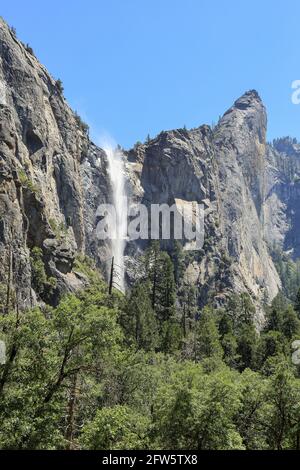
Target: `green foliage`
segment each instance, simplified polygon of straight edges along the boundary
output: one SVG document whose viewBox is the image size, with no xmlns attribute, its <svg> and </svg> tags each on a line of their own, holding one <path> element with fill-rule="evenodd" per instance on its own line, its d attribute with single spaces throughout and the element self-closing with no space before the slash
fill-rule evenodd
<svg viewBox="0 0 300 470">
<path fill-rule="evenodd" d="M 88 135 L 89 131 L 89 127 L 87 123 L 86 124 L 75 110 L 74 114 L 75 120 L 78 126 L 82 131 L 84 134 Z"/>
<path fill-rule="evenodd" d="M 169 353 L 173 354 L 180 349 L 181 344 L 182 340 L 182 331 L 180 326 L 176 319 L 169 319 L 161 322 L 160 337 L 160 350 L 165 353 Z"/>
<path fill-rule="evenodd" d="M 158 448 L 206 450 L 205 449 L 223 450 L 228 449 L 243 449 L 242 440 L 235 426 L 234 417 L 240 407 L 240 395 L 232 374 L 226 370 L 208 375 L 204 374 L 200 366 L 190 363 L 186 363 L 184 369 L 180 368 L 167 379 L 167 383 L 160 386 L 157 392 L 157 398 L 154 410 L 154 429 Z"/>
<path fill-rule="evenodd" d="M 288 304 L 286 300 L 279 294 L 273 301 L 271 307 L 268 308 L 266 312 L 266 320 L 265 331 L 277 331 L 281 332 L 284 336 L 290 340 L 300 335 L 300 321 L 295 310 L 292 305 Z"/>
<path fill-rule="evenodd" d="M 277 270 L 281 279 L 282 283 L 282 292 L 285 297 L 291 301 L 295 301 L 299 288 L 300 284 L 300 260 L 293 261 L 289 256 L 282 252 L 282 250 L 276 247 L 273 247 L 272 254 L 273 259 Z"/>
<path fill-rule="evenodd" d="M 220 341 L 220 338 L 214 315 L 212 309 L 205 307 L 201 313 L 199 321 L 195 324 L 194 340 L 195 348 L 194 352 L 195 356 L 195 360 L 200 362 L 207 358 L 221 359 L 223 355 L 223 352 Z"/>
<path fill-rule="evenodd" d="M 221 344 L 224 354 L 224 360 L 225 364 L 232 368 L 237 368 L 239 364 L 239 361 L 240 357 L 237 352 L 238 350 L 238 343 L 237 339 L 234 335 L 233 333 L 229 332 L 225 334 L 224 334 L 221 340 Z"/>
<path fill-rule="evenodd" d="M 182 337 L 176 339 L 176 328 L 181 330 L 179 321 L 172 324 L 176 326 L 174 334 L 169 319 L 162 323 L 160 332 L 155 326 L 156 317 L 151 305 L 151 290 L 146 282 L 136 286 L 126 300 L 107 294 L 107 286 L 100 280 L 78 295 L 65 297 L 56 309 L 17 311 L 0 317 L 0 339 L 5 341 L 7 349 L 7 363 L 0 366 L 0 448 L 5 449 L 167 449 L 294 449 L 299 447 L 300 397 L 299 381 L 291 368 L 285 348 L 289 348 L 290 332 L 264 331 L 257 347 L 255 367 L 263 372 L 255 372 L 247 368 L 241 373 L 237 369 L 243 369 L 248 360 L 249 338 L 253 331 L 250 323 L 239 324 L 235 327 L 224 311 L 216 312 L 207 307 L 201 311 L 192 329 L 188 332 L 183 348 L 191 347 L 190 359 L 183 359 L 179 354 Z M 41 253 L 37 248 L 34 252 L 35 261 L 40 261 Z M 244 342 L 247 353 L 240 349 Z M 83 265 L 92 263 L 87 258 Z M 168 334 L 163 330 L 170 327 Z"/>
<path fill-rule="evenodd" d="M 158 326 L 155 314 L 152 308 L 151 301 L 149 293 L 150 289 L 148 284 L 141 283 L 141 284 L 135 286 L 131 292 L 124 309 L 120 316 L 120 322 L 125 332 L 126 340 L 135 344 L 138 349 L 142 348 L 147 351 L 155 349 L 158 344 Z"/>
<path fill-rule="evenodd" d="M 174 266 L 172 260 L 166 251 L 161 251 L 159 242 L 152 242 L 149 248 L 145 251 L 144 268 L 146 275 L 146 279 L 152 308 L 155 313 L 159 329 L 160 341 L 160 349 L 165 352 L 173 352 L 180 347 L 182 334 L 182 330 L 180 324 L 180 320 L 176 314 L 176 285 L 174 275 Z"/>
<path fill-rule="evenodd" d="M 153 242 L 145 254 L 145 270 L 147 274 L 147 279 L 149 283 L 151 294 L 151 304 L 158 318 L 161 323 L 170 319 L 175 314 L 176 289 L 173 264 L 169 255 L 165 252 L 160 250 L 159 242 Z"/>
<path fill-rule="evenodd" d="M 59 79 L 57 79 L 55 83 L 57 89 L 59 93 L 60 94 L 62 95 L 64 91 L 64 89 L 62 81 Z"/>
<path fill-rule="evenodd" d="M 232 322 L 233 327 L 236 331 L 240 326 L 247 324 L 252 326 L 255 312 L 255 308 L 248 294 L 243 292 L 241 295 L 235 294 L 231 296 L 227 305 L 226 312 Z"/>
<path fill-rule="evenodd" d="M 277 356 L 283 355 L 288 356 L 290 350 L 290 346 L 288 341 L 280 331 L 272 331 L 264 332 L 260 335 L 259 343 L 257 353 L 257 366 L 262 369 L 264 366 L 264 371 L 267 373 L 270 362 L 270 358 L 279 357 Z"/>
<path fill-rule="evenodd" d="M 183 249 L 181 244 L 178 240 L 174 240 L 172 249 L 170 255 L 173 263 L 174 273 L 174 279 L 177 286 L 181 283 L 183 275 L 184 269 L 184 258 Z"/>
<path fill-rule="evenodd" d="M 67 234 L 68 230 L 67 225 L 63 222 L 58 223 L 54 218 L 49 218 L 48 221 L 51 228 L 54 234 L 57 239 L 61 239 Z"/>
<path fill-rule="evenodd" d="M 265 406 L 265 411 L 266 415 L 265 422 L 267 437 L 268 448 L 278 450 L 295 448 L 299 448 L 299 443 L 300 431 L 299 427 L 300 411 L 299 405 L 300 399 L 300 386 L 299 379 L 295 379 L 292 372 L 284 362 L 278 364 L 273 375 L 269 381 L 267 391 L 268 401 Z"/>
<path fill-rule="evenodd" d="M 125 296 L 115 291 L 110 295 L 92 260 L 84 256 L 77 256 L 73 269 L 85 275 L 90 286 L 76 294 L 64 297 L 56 308 L 19 310 L 16 302 L 10 302 L 9 313 L 3 309 L 0 318 L 0 340 L 6 342 L 6 364 L 0 364 L 0 449 L 101 449 L 105 450 L 142 449 L 206 450 L 255 449 L 300 449 L 300 388 L 299 369 L 291 364 L 291 342 L 300 337 L 299 298 L 295 296 L 295 308 L 282 296 L 278 296 L 266 310 L 266 322 L 260 333 L 255 323 L 255 309 L 248 294 L 234 294 L 222 309 L 208 305 L 199 309 L 198 289 L 183 281 L 184 263 L 180 247 L 175 245 L 169 254 L 161 250 L 159 243 L 153 243 L 146 252 L 142 267 L 143 277 Z M 31 252 L 32 286 L 45 302 L 55 286 L 55 280 L 48 277 L 41 248 L 34 247 Z M 3 282 L 0 286 L 4 297 L 7 287 Z"/>
<path fill-rule="evenodd" d="M 34 56 L 34 52 L 31 46 L 27 43 L 25 46 L 26 51 L 33 56 Z"/>
<path fill-rule="evenodd" d="M 0 318 L 1 339 L 6 342 L 8 359 L 5 365 L 0 366 L 0 413 L 1 421 L 0 448 L 32 448 L 36 449 L 53 448 L 64 448 L 68 446 L 66 425 L 64 419 L 67 407 L 70 406 L 69 397 L 73 389 L 74 377 L 81 390 L 81 402 L 76 414 L 77 426 L 84 420 L 94 417 L 90 409 L 94 410 L 101 397 L 102 391 L 96 384 L 97 376 L 104 377 L 109 364 L 113 364 L 117 356 L 122 335 L 117 323 L 117 312 L 102 305 L 104 300 L 101 294 L 93 292 L 85 292 L 79 298 L 72 296 L 66 297 L 56 309 L 47 311 L 45 315 L 38 309 L 22 313 L 16 312 Z"/>
<path fill-rule="evenodd" d="M 26 174 L 24 170 L 20 169 L 22 170 L 18 170 L 18 177 L 20 182 L 23 187 L 27 189 L 32 193 L 38 194 L 39 193 L 39 189 L 38 188 Z"/>
<path fill-rule="evenodd" d="M 81 437 L 81 441 L 84 449 L 101 450 L 120 450 L 124 449 L 131 450 L 146 449 L 148 446 L 147 432 L 149 425 L 149 420 L 144 416 L 124 405 L 117 405 L 110 408 L 105 408 L 98 410 L 93 421 L 87 424 L 83 429 Z"/>
<path fill-rule="evenodd" d="M 99 284 L 103 282 L 100 279 L 100 275 L 95 266 L 95 264 L 93 260 L 87 256 L 85 255 L 77 255 L 74 264 L 73 269 L 74 271 L 78 271 L 86 276 L 92 286 L 96 284 L 99 286 Z"/>
<path fill-rule="evenodd" d="M 38 441 L 35 439 L 36 448 L 54 448 L 62 442 L 63 436 L 56 428 L 56 420 L 61 411 L 58 403 L 55 405 L 56 411 L 51 407 L 45 407 L 45 413 L 37 413 L 41 406 L 41 401 L 47 381 L 51 381 L 51 374 L 55 373 L 56 363 L 56 357 L 53 345 L 53 336 L 51 330 L 51 324 L 37 308 L 21 316 L 12 313 L 1 318 L 1 339 L 5 340 L 7 351 L 7 363 L 1 367 L 0 376 L 0 413 L 2 425 L 0 435 L 0 448 L 21 448 L 28 433 L 36 433 L 40 426 L 46 425 L 49 433 L 46 437 L 41 430 Z"/>
<path fill-rule="evenodd" d="M 239 386 L 241 393 L 241 399 L 239 411 L 236 417 L 236 422 L 239 433 L 242 437 L 244 445 L 246 449 L 261 450 L 267 448 L 267 433 L 265 423 L 265 415 L 264 410 L 267 399 L 267 387 L 268 383 L 267 379 L 263 377 L 259 374 L 248 369 L 247 369 L 239 376 Z"/>
<path fill-rule="evenodd" d="M 256 360 L 256 355 L 258 340 L 258 335 L 254 325 L 249 325 L 245 324 L 239 328 L 237 339 L 238 346 L 237 347 L 237 355 L 239 356 L 238 365 L 239 370 L 243 370 L 246 368 L 255 368 Z"/>
<path fill-rule="evenodd" d="M 300 321 L 294 309 L 290 304 L 284 312 L 284 316 L 282 324 L 282 331 L 285 337 L 291 340 L 300 336 Z"/>
<path fill-rule="evenodd" d="M 300 319 L 300 289 L 298 289 L 295 302 L 295 310 L 297 314 L 299 319 Z"/>
<path fill-rule="evenodd" d="M 178 300 L 180 304 L 181 308 L 181 312 L 182 318 L 181 322 L 182 328 L 182 333 L 184 338 L 193 330 L 197 316 L 198 308 L 198 303 L 197 305 L 198 298 L 198 294 L 197 289 L 194 285 L 189 285 L 186 283 L 182 283 L 178 289 L 177 294 Z"/>
<path fill-rule="evenodd" d="M 56 287 L 56 278 L 50 276 L 48 277 L 46 273 L 43 258 L 43 253 L 41 249 L 35 246 L 31 251 L 30 262 L 31 260 L 31 265 L 32 285 L 34 289 L 39 295 L 43 296 L 44 293 L 48 299 L 52 295 L 53 291 Z"/>
<path fill-rule="evenodd" d="M 219 322 L 219 330 L 222 337 L 221 342 L 224 347 L 224 359 L 227 364 L 236 367 L 241 371 L 248 367 L 255 368 L 256 362 L 256 357 L 258 342 L 258 335 L 254 323 L 254 319 L 255 309 L 251 300 L 248 294 L 244 293 L 240 295 L 232 295 L 227 305 L 225 312 L 222 312 Z"/>
<path fill-rule="evenodd" d="M 0 314 L 4 314 L 6 309 L 6 301 L 7 291 L 7 287 L 4 282 L 3 284 L 1 281 L 0 286 Z"/>
</svg>

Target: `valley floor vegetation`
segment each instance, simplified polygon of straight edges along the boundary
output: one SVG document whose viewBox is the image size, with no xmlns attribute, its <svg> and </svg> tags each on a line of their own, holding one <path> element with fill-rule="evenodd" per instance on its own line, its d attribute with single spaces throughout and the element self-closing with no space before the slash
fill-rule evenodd
<svg viewBox="0 0 300 470">
<path fill-rule="evenodd" d="M 144 256 L 144 275 L 125 297 L 116 291 L 108 295 L 107 286 L 87 259 L 80 260 L 80 265 L 90 280 L 90 286 L 83 291 L 64 297 L 56 308 L 45 305 L 22 312 L 12 301 L 8 312 L 3 304 L 0 319 L 0 339 L 5 342 L 7 350 L 6 364 L 0 365 L 0 449 L 156 449 L 226 450 L 233 449 L 300 449 L 300 368 L 291 362 L 291 344 L 294 339 L 300 339 L 300 297 L 295 290 L 297 271 L 294 265 L 288 266 L 292 273 L 286 274 L 285 285 L 295 285 L 292 300 L 281 294 L 266 309 L 266 324 L 259 334 L 254 323 L 255 310 L 248 294 L 232 294 L 224 308 L 198 307 L 196 288 L 182 282 L 180 259 L 160 250 L 159 245 L 153 243 Z M 33 253 L 33 275 L 41 290 L 53 288 L 53 281 L 45 277 L 37 249 Z"/>
</svg>

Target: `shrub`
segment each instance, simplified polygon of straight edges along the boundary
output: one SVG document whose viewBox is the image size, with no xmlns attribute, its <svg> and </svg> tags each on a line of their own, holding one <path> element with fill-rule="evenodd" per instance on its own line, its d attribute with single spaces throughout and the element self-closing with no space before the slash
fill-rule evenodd
<svg viewBox="0 0 300 470">
<path fill-rule="evenodd" d="M 25 48 L 29 54 L 31 54 L 33 56 L 35 55 L 33 50 L 31 46 L 27 43 L 25 46 Z"/>
<path fill-rule="evenodd" d="M 60 94 L 63 94 L 64 90 L 63 84 L 61 80 L 59 79 L 57 79 L 55 84 L 57 89 Z"/>
<path fill-rule="evenodd" d="M 34 247 L 31 252 L 31 258 L 30 256 L 32 275 L 32 284 L 35 291 L 39 294 L 43 293 L 47 279 L 44 263 L 42 257 L 42 251 L 39 247 Z"/>
<path fill-rule="evenodd" d="M 18 177 L 22 187 L 27 188 L 30 192 L 34 193 L 38 193 L 39 190 L 32 180 L 28 177 L 23 169 L 22 169 L 18 171 Z"/>
<path fill-rule="evenodd" d="M 76 122 L 78 126 L 82 131 L 84 134 L 88 135 L 89 131 L 89 127 L 87 123 L 86 124 L 75 110 L 74 116 L 76 121 Z"/>
<path fill-rule="evenodd" d="M 42 250 L 38 247 L 34 247 L 31 252 L 30 261 L 31 261 L 32 279 L 32 285 L 34 289 L 39 295 L 44 294 L 48 297 L 52 295 L 53 291 L 56 287 L 57 281 L 55 277 L 49 277 L 47 276 L 43 259 L 43 254 Z"/>
</svg>

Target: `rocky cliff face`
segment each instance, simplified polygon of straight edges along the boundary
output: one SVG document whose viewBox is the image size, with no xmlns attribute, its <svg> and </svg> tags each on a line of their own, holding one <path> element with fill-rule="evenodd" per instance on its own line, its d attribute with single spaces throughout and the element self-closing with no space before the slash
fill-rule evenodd
<svg viewBox="0 0 300 470">
<path fill-rule="evenodd" d="M 294 141 L 282 139 L 271 145 L 266 143 L 266 111 L 257 93 L 250 91 L 237 100 L 214 129 L 204 126 L 191 130 L 181 129 L 163 132 L 146 144 L 140 144 L 126 153 L 126 169 L 129 191 L 134 201 L 148 205 L 152 203 L 183 204 L 195 201 L 205 206 L 205 243 L 201 250 L 189 252 L 185 275 L 187 282 L 199 285 L 199 303 L 205 303 L 213 293 L 216 302 L 223 303 L 229 291 L 248 291 L 258 306 L 276 295 L 280 286 L 280 281 L 270 255 L 270 246 L 275 244 L 299 257 L 300 251 L 299 226 L 300 170 L 299 145 Z M 104 267 L 104 260 L 110 256 L 110 247 L 96 239 L 96 211 L 99 204 L 112 200 L 105 152 L 96 146 L 89 140 L 85 126 L 69 107 L 63 97 L 60 84 L 53 79 L 28 48 L 21 44 L 4 22 L 0 21 L 0 283 L 6 287 L 10 277 L 22 305 L 33 305 L 38 299 L 33 287 L 30 254 L 34 247 L 41 248 L 47 275 L 58 279 L 52 301 L 58 298 L 61 293 L 79 288 L 85 284 L 85 277 L 74 268 L 75 254 L 79 252 L 93 257 L 99 267 Z M 138 243 L 129 243 L 126 251 L 128 266 L 144 246 Z"/>
<path fill-rule="evenodd" d="M 190 131 L 180 130 L 161 133 L 158 137 L 147 144 L 138 146 L 128 154 L 128 158 L 134 191 L 144 203 L 165 202 L 172 205 L 177 199 L 185 201 L 195 201 L 205 205 L 205 243 L 203 249 L 194 254 L 194 259 L 187 268 L 186 276 L 188 281 L 198 284 L 200 291 L 200 298 L 205 303 L 213 290 L 219 303 L 225 300 L 228 290 L 248 291 L 259 304 L 265 299 L 272 299 L 277 293 L 281 283 L 272 261 L 264 235 L 265 213 L 265 192 L 268 163 L 266 159 L 267 146 L 265 141 L 266 127 L 266 112 L 258 94 L 252 90 L 236 101 L 233 107 L 227 111 L 213 131 L 207 125 Z"/>
<path fill-rule="evenodd" d="M 265 215 L 265 236 L 271 246 L 278 246 L 284 251 L 290 253 L 291 257 L 295 259 L 300 257 L 300 154 L 300 145 L 289 138 L 285 138 L 276 140 L 273 145 L 267 146 L 266 159 L 267 173 L 266 178 Z"/>
<path fill-rule="evenodd" d="M 92 227 L 95 221 L 95 211 L 99 203 L 107 199 L 110 192 L 106 169 L 106 160 L 105 153 L 90 142 L 83 124 L 65 102 L 59 85 L 36 59 L 30 50 L 22 45 L 4 22 L 0 20 L 0 215 L 0 282 L 5 285 L 8 281 L 9 272 L 12 271 L 12 283 L 18 287 L 19 302 L 24 306 L 36 303 L 36 295 L 32 288 L 32 276 L 30 262 L 30 251 L 35 247 L 42 248 L 47 275 L 57 279 L 57 287 L 52 298 L 57 297 L 59 293 L 79 288 L 84 283 L 84 278 L 73 270 L 74 257 L 76 252 L 93 254 L 97 257 Z"/>
</svg>

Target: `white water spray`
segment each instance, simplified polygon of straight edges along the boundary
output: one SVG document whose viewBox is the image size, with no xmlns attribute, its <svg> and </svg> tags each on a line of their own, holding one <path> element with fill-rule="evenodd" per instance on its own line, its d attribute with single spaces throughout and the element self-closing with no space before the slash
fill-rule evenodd
<svg viewBox="0 0 300 470">
<path fill-rule="evenodd" d="M 126 244 L 127 230 L 127 204 L 125 184 L 125 172 L 123 158 L 123 154 L 121 150 L 113 147 L 112 145 L 106 145 L 104 148 L 108 158 L 108 165 L 113 193 L 113 199 L 116 215 L 116 225 L 110 234 L 112 246 L 112 255 L 114 258 L 114 262 L 116 277 L 115 281 L 119 288 L 124 291 L 125 290 L 124 269 L 124 253 Z"/>
</svg>

